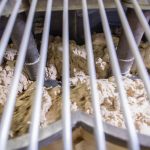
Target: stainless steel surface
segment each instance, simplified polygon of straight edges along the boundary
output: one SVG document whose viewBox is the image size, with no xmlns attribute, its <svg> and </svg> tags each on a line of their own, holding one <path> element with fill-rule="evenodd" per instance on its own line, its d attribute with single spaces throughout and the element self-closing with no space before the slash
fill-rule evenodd
<svg viewBox="0 0 150 150">
<path fill-rule="evenodd" d="M 79 0 L 70 0 L 69 3 L 69 10 L 80 10 L 82 8 L 81 3 L 81 1 Z M 47 0 L 38 0 L 38 2 L 37 6 L 36 11 L 39 12 L 45 11 L 47 2 Z M 56 0 L 53 2 L 53 6 L 52 10 L 54 11 L 63 10 L 63 1 L 61 0 Z M 146 10 L 150 9 L 150 4 L 149 0 L 139 0 L 140 4 L 140 7 L 145 10 Z M 12 3 L 10 6 L 9 3 L 7 4 L 3 12 L 2 11 L 2 15 L 9 16 L 11 14 L 12 10 Z M 98 5 L 97 0 L 92 0 L 87 2 L 89 3 L 87 4 L 89 9 L 98 9 Z M 29 9 L 29 5 L 27 0 L 23 0 L 21 7 L 21 10 L 20 8 L 19 12 L 23 12 L 28 10 Z M 115 8 L 115 4 L 113 0 L 105 0 L 104 2 L 105 8 Z M 131 0 L 122 0 L 122 2 L 125 6 L 129 7 L 133 7 L 133 6 L 131 2 Z M 7 0 L 2 0 L 5 1 L 9 1 Z M 10 0 L 13 1 L 17 1 L 15 0 Z M 31 1 L 33 0 L 29 0 Z"/>
<path fill-rule="evenodd" d="M 63 130 L 63 149 L 66 150 L 72 150 L 72 136 L 71 119 L 71 112 L 70 108 L 71 104 L 70 99 L 70 85 L 69 80 L 70 76 L 69 53 L 69 29 L 68 6 L 69 2 L 68 0 L 64 0 L 63 5 L 64 9 L 63 7 L 63 65 L 62 63 L 63 70 L 62 75 L 63 73 L 62 86 L 62 102 L 63 100 L 62 109 L 62 116 L 63 122 L 62 120 Z"/>
<path fill-rule="evenodd" d="M 42 40 L 41 48 L 40 52 L 41 52 L 39 65 L 38 68 L 38 74 L 37 78 L 36 91 L 33 106 L 31 122 L 32 122 L 30 128 L 30 141 L 29 150 L 38 150 L 38 141 L 39 135 L 40 119 L 41 113 L 40 115 L 42 96 L 43 92 L 43 88 L 45 75 L 45 69 L 47 57 L 48 46 L 49 38 L 50 24 L 51 20 L 51 16 L 52 0 L 48 0 L 47 4 L 45 20 L 44 27 L 43 35 Z"/>
<path fill-rule="evenodd" d="M 1 0 L 0 5 L 0 16 L 1 16 L 6 4 L 8 0 Z"/>
<path fill-rule="evenodd" d="M 133 5 L 134 9 L 135 10 L 141 24 L 144 29 L 146 36 L 149 42 L 150 42 L 150 28 L 148 23 L 145 17 L 144 16 L 144 15 L 137 1 L 136 0 L 132 0 Z"/>
<path fill-rule="evenodd" d="M 69 3 L 69 8 L 67 9 L 72 10 L 81 10 L 82 6 L 81 4 L 81 0 L 70 0 Z M 47 2 L 47 0 L 38 0 L 36 11 L 39 12 L 45 11 Z M 54 0 L 52 10 L 54 11 L 63 10 L 63 0 Z M 27 11 L 29 9 L 28 0 L 23 0 L 20 11 L 21 12 Z M 92 1 L 88 1 L 88 7 L 89 9 L 93 9 L 97 8 L 98 10 L 97 0 L 90 0 Z M 106 8 L 115 8 L 115 6 L 114 1 L 110 0 L 105 0 L 104 3 Z M 2 14 L 2 15 L 9 16 L 10 13 L 11 15 L 12 8 L 11 10 L 11 6 L 7 5 L 5 9 Z M 16 1 L 14 0 L 9 0 L 12 1 Z M 33 0 L 29 0 L 30 2 Z M 2 0 L 5 1 L 7 0 Z"/>
<path fill-rule="evenodd" d="M 105 35 L 106 40 L 109 53 L 112 67 L 113 73 L 115 76 L 118 89 L 120 98 L 121 107 L 122 107 L 125 120 L 125 123 L 127 127 L 127 130 L 129 138 L 129 148 L 133 150 L 138 150 L 140 149 L 138 140 L 134 124 L 131 116 L 131 111 L 130 113 L 128 102 L 123 83 L 121 73 L 119 66 L 119 64 L 117 58 L 116 51 L 114 46 L 113 41 L 111 34 L 111 29 L 110 31 L 109 25 L 106 14 L 102 0 L 98 0 L 99 4 L 99 8 L 102 21 L 103 28 Z"/>
<path fill-rule="evenodd" d="M 77 10 L 82 9 L 82 5 L 81 0 L 69 0 L 69 8 L 67 9 L 72 10 Z M 63 1 L 61 0 L 55 0 L 53 6 L 53 10 L 63 10 Z M 91 9 L 98 8 L 97 1 L 98 0 L 89 0 L 87 6 L 88 4 L 88 8 Z M 39 0 L 39 2 L 37 6 L 37 11 L 43 11 L 44 8 L 45 10 L 45 6 L 46 0 Z M 106 8 L 114 8 L 115 6 L 113 1 L 111 0 L 105 0 L 104 3 Z"/>
<path fill-rule="evenodd" d="M 137 0 L 137 1 L 142 9 L 145 10 L 149 10 L 150 8 L 150 1 L 148 0 Z M 133 8 L 133 3 L 132 5 L 133 1 L 134 0 L 122 0 L 122 3 L 127 7 Z"/>
<path fill-rule="evenodd" d="M 50 125 L 46 128 L 41 129 L 39 133 L 39 145 L 43 146 L 47 145 L 48 142 L 49 144 L 55 141 L 56 139 L 61 138 L 62 134 L 62 128 L 63 130 L 62 124 L 62 120 L 58 120 L 58 121 Z M 78 127 L 82 127 L 86 130 L 91 133 L 93 133 L 94 125 L 93 117 L 86 114 L 82 112 L 75 112 L 73 113 L 72 114 L 72 118 L 71 122 L 72 124 L 72 128 Z M 125 129 L 118 128 L 107 123 L 103 122 L 104 130 L 105 134 L 112 138 L 112 141 L 109 141 L 113 143 L 115 138 L 117 143 L 122 145 L 123 143 L 120 143 L 120 139 L 121 140 L 125 143 L 128 139 L 128 137 L 127 133 Z M 29 134 L 26 134 L 22 136 L 8 141 L 8 150 L 17 149 L 21 149 L 26 148 L 29 144 Z M 140 149 L 144 150 L 148 150 L 150 146 L 150 137 L 146 135 L 138 134 L 138 139 L 139 137 L 140 145 L 143 147 Z M 123 147 L 127 148 L 127 146 L 128 145 L 124 144 Z M 107 138 L 106 140 L 108 140 Z"/>
<path fill-rule="evenodd" d="M 96 138 L 97 149 L 101 150 L 105 150 L 106 149 L 105 136 L 103 130 L 102 119 L 100 109 L 100 101 L 101 97 L 99 97 L 98 93 L 96 77 L 96 74 L 94 60 L 92 44 L 90 29 L 90 27 L 88 15 L 87 4 L 86 0 L 82 0 L 82 7 L 83 17 L 84 31 L 85 43 L 87 52 L 88 70 L 90 76 L 91 92 L 91 99 L 94 112 L 94 124 L 95 126 L 94 131 Z"/>
<path fill-rule="evenodd" d="M 127 99 L 124 89 L 119 66 L 107 17 L 106 15 L 105 8 L 117 8 L 123 28 L 126 34 L 127 39 L 136 61 L 139 70 L 139 74 L 143 80 L 150 100 L 150 87 L 149 85 L 150 81 L 145 67 L 132 33 L 120 1 L 116 0 L 112 1 L 109 0 L 105 1 L 100 0 L 88 1 L 84 0 L 80 1 L 58 0 L 54 1 L 50 0 L 46 1 L 47 0 L 31 0 L 29 12 L 23 38 L 19 50 L 14 76 L 2 117 L 0 128 L 0 150 L 11 149 L 21 149 L 29 146 L 29 149 L 38 149 L 38 144 L 41 145 L 45 142 L 52 142 L 63 135 L 63 148 L 66 150 L 72 150 L 72 128 L 79 126 L 81 126 L 90 132 L 94 129 L 95 136 L 97 145 L 97 149 L 104 150 L 106 149 L 106 141 L 105 134 L 114 139 L 122 140 L 124 144 L 126 140 L 129 144 L 129 149 L 139 150 L 139 144 L 146 147 L 150 148 L 150 142 L 149 144 L 150 137 L 138 134 L 138 138 L 131 118 L 131 114 L 128 106 Z M 88 9 L 92 8 L 99 8 L 101 18 L 112 66 L 113 72 L 116 78 L 121 104 L 127 128 L 126 130 L 117 128 L 102 122 L 102 117 L 101 117 L 99 97 L 97 89 L 96 76 L 93 52 L 90 29 L 88 14 Z M 8 140 L 8 136 L 12 119 L 16 99 L 18 84 L 23 67 L 29 38 L 31 32 L 35 11 L 42 11 L 46 9 L 46 14 L 44 26 L 44 30 L 42 39 L 40 61 L 37 80 L 36 92 L 33 104 L 32 116 L 30 130 L 30 134 L 26 134 L 21 137 L 10 140 Z M 52 10 L 63 10 L 63 77 L 62 96 L 63 100 L 62 113 L 62 119 L 50 125 L 44 129 L 39 129 L 40 115 L 41 101 L 44 78 L 44 69 L 46 62 L 49 32 L 50 31 L 51 13 Z M 79 112 L 71 114 L 70 109 L 70 93 L 69 76 L 70 72 L 69 57 L 69 30 L 68 11 L 74 9 L 82 9 L 83 13 L 83 18 L 85 41 L 87 52 L 88 69 L 90 77 L 91 91 L 91 97 L 94 113 L 94 117 L 88 116 L 83 113 Z M 14 9 L 10 17 L 1 41 L 0 50 L 0 60 L 1 62 L 8 43 L 18 10 L 21 3 L 26 1 L 17 0 L 14 4 Z M 141 9 L 141 5 L 139 6 L 136 1 L 132 1 L 137 15 L 145 30 L 148 40 L 150 40 L 150 29 L 143 16 Z M 1 15 L 7 1 L 2 0 L 0 4 L 0 15 Z M 52 2 L 54 2 L 53 8 L 52 6 Z M 8 147 L 6 146 L 8 141 Z"/>
</svg>

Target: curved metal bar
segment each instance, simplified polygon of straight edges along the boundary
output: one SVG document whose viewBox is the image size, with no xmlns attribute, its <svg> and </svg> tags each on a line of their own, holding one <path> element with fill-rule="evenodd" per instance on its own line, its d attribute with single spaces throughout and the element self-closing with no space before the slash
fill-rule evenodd
<svg viewBox="0 0 150 150">
<path fill-rule="evenodd" d="M 44 27 L 43 35 L 42 40 L 41 48 L 40 52 L 41 52 L 40 60 L 38 68 L 38 71 L 36 83 L 36 91 L 34 99 L 33 107 L 32 112 L 31 122 L 30 131 L 30 138 L 29 150 L 38 150 L 38 141 L 39 135 L 40 117 L 42 97 L 44 81 L 45 73 L 45 68 L 47 57 L 49 33 L 50 29 L 51 16 L 52 4 L 52 0 L 48 0 L 47 4 L 45 20 Z"/>
<path fill-rule="evenodd" d="M 70 73 L 69 68 L 70 70 L 69 59 L 69 31 L 68 14 L 68 0 L 64 0 L 63 5 L 63 71 L 62 88 L 62 99 L 63 103 L 62 108 L 62 116 L 63 122 L 62 120 L 63 130 L 63 146 L 64 150 L 72 150 L 72 136 L 71 119 L 70 101 L 70 90 L 69 77 Z"/>
<path fill-rule="evenodd" d="M 10 90 L 4 110 L 2 117 L 0 128 L 0 148 L 1 150 L 5 150 L 6 148 L 8 137 L 9 131 L 11 124 L 11 122 L 15 105 L 17 92 L 18 86 L 17 86 L 19 82 L 20 77 L 23 67 L 25 59 L 26 52 L 28 44 L 28 42 L 30 34 L 33 21 L 35 9 L 36 9 L 37 0 L 32 0 L 31 6 L 30 8 L 28 17 L 27 22 L 22 40 L 20 47 L 18 56 L 15 69 L 14 76 Z"/>
<path fill-rule="evenodd" d="M 138 0 L 132 0 L 133 6 L 137 16 L 145 32 L 147 38 L 150 43 L 150 28 L 148 23 L 139 5 L 137 1 Z"/>
<path fill-rule="evenodd" d="M 87 4 L 86 0 L 82 0 L 82 4 L 83 18 L 84 29 L 85 41 L 87 51 L 88 65 L 88 69 L 90 77 L 91 91 L 92 98 L 91 96 L 93 108 L 94 114 L 94 123 L 95 127 L 94 128 L 96 139 L 97 149 L 100 150 L 104 150 L 106 149 L 105 136 L 103 130 L 104 130 L 103 127 L 101 114 L 100 109 L 100 98 L 98 94 L 97 85 L 96 76 L 94 60 L 92 44 L 91 37 L 89 21 L 87 8 Z"/>
</svg>

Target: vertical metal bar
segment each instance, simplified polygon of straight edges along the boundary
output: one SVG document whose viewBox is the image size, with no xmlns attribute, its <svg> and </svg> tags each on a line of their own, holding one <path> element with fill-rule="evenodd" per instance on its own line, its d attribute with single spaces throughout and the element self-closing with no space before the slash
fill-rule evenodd
<svg viewBox="0 0 150 150">
<path fill-rule="evenodd" d="M 4 8 L 8 0 L 2 0 L 0 3 L 0 16 L 1 16 Z"/>
<path fill-rule="evenodd" d="M 100 109 L 100 101 L 99 103 L 100 98 L 98 94 L 97 85 L 96 76 L 94 60 L 92 44 L 91 37 L 89 21 L 88 15 L 87 4 L 86 0 L 82 0 L 82 4 L 83 18 L 84 28 L 85 42 L 87 51 L 88 63 L 88 67 L 90 78 L 91 88 L 92 102 L 94 113 L 94 118 L 95 128 L 94 128 L 96 139 L 97 149 L 100 150 L 105 150 L 106 148 L 105 137 L 103 127 L 101 114 Z"/>
<path fill-rule="evenodd" d="M 31 6 L 30 8 L 28 17 L 27 22 L 21 44 L 19 50 L 19 52 L 17 60 L 15 69 L 14 76 L 10 90 L 4 110 L 2 117 L 0 129 L 0 148 L 1 150 L 5 150 L 6 148 L 8 137 L 9 131 L 11 124 L 11 122 L 15 105 L 16 98 L 18 86 L 17 86 L 19 82 L 20 76 L 23 68 L 26 52 L 28 44 L 28 42 L 32 26 L 34 15 L 34 13 L 36 8 L 37 0 L 32 0 Z"/>
<path fill-rule="evenodd" d="M 2 37 L 0 43 L 0 65 L 2 62 L 3 56 L 9 40 L 10 39 L 10 35 L 11 35 L 14 24 L 19 10 L 22 0 L 17 0 L 11 15 L 8 21 L 7 25 L 5 29 Z"/>
<path fill-rule="evenodd" d="M 63 3 L 63 86 L 62 84 L 63 91 L 62 95 L 63 101 L 62 111 L 63 127 L 63 146 L 64 150 L 71 150 L 72 148 L 72 136 L 71 119 L 70 101 L 70 89 L 69 78 L 70 74 L 69 67 L 70 69 L 69 60 L 69 34 L 68 11 L 68 0 L 64 0 Z"/>
<path fill-rule="evenodd" d="M 112 67 L 113 73 L 115 76 L 119 93 L 121 106 L 122 108 L 125 119 L 125 121 L 127 128 L 129 139 L 129 145 L 130 149 L 134 150 L 138 150 L 140 149 L 139 146 L 138 138 L 136 132 L 132 119 L 130 109 L 129 111 L 129 107 L 127 97 L 125 93 L 123 82 L 121 78 L 121 74 L 118 61 L 117 58 L 116 51 L 114 46 L 113 41 L 111 34 L 111 32 L 107 18 L 103 2 L 103 0 L 98 0 L 100 15 L 102 20 L 102 24 L 105 35 L 106 40 L 109 54 L 110 55 L 110 59 Z"/>
<path fill-rule="evenodd" d="M 120 18 L 124 31 L 125 34 L 127 38 L 127 40 L 129 44 L 130 49 L 132 52 L 135 58 L 136 63 L 137 65 L 138 71 L 142 80 L 143 80 L 145 88 L 146 88 L 149 99 L 150 101 L 150 88 L 149 83 L 150 85 L 150 80 L 146 69 L 143 61 L 139 51 L 138 47 L 136 43 L 133 35 L 129 25 L 126 17 L 122 6 L 120 1 L 118 0 L 114 0 L 116 4 L 119 16 L 120 16 Z"/>
<path fill-rule="evenodd" d="M 50 25 L 51 19 L 51 18 L 52 0 L 48 0 L 47 4 L 45 20 L 44 25 L 44 29 L 42 39 L 42 41 L 40 53 L 41 53 L 40 60 L 39 64 L 37 77 L 36 90 L 33 106 L 31 121 L 30 132 L 30 138 L 29 142 L 30 142 L 29 146 L 29 150 L 38 150 L 38 139 L 39 133 L 40 119 L 41 105 L 43 89 L 44 80 L 45 72 L 45 68 L 47 57 L 48 44 L 49 38 Z"/>
<path fill-rule="evenodd" d="M 134 9 L 141 24 L 145 32 L 147 38 L 150 43 L 150 28 L 148 23 L 139 5 L 137 0 L 132 0 L 132 1 L 134 8 Z"/>
</svg>

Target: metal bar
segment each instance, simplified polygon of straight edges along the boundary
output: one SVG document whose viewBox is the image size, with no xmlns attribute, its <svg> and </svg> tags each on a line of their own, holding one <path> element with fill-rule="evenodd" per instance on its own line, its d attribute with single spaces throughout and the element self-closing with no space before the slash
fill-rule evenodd
<svg viewBox="0 0 150 150">
<path fill-rule="evenodd" d="M 42 39 L 42 41 L 40 53 L 41 53 L 40 60 L 39 64 L 37 77 L 36 90 L 33 107 L 32 114 L 31 123 L 32 121 L 30 128 L 30 139 L 29 150 L 38 150 L 38 140 L 39 134 L 40 118 L 41 106 L 42 98 L 43 88 L 45 73 L 45 68 L 47 57 L 48 46 L 49 36 L 50 27 L 51 17 L 52 4 L 52 0 L 48 0 L 47 4 L 45 20 L 44 25 L 44 29 Z"/>
<path fill-rule="evenodd" d="M 127 38 L 127 40 L 129 44 L 130 50 L 132 51 L 133 55 L 135 58 L 136 63 L 138 68 L 138 71 L 142 80 L 143 80 L 145 88 L 146 88 L 149 99 L 150 101 L 150 85 L 149 87 L 150 81 L 149 76 L 146 69 L 143 61 L 139 51 L 138 46 L 137 46 L 133 35 L 129 25 L 126 17 L 122 6 L 120 2 L 121 1 L 115 0 L 114 0 L 116 4 L 119 16 L 120 16 L 120 18 L 124 31 L 125 34 Z"/>
<path fill-rule="evenodd" d="M 111 32 L 107 18 L 103 2 L 103 0 L 98 0 L 100 15 L 102 20 L 102 24 L 106 40 L 109 54 L 110 55 L 110 59 L 112 67 L 113 73 L 115 76 L 119 93 L 120 101 L 123 112 L 125 119 L 125 121 L 127 128 L 129 139 L 129 145 L 130 149 L 134 150 L 138 150 L 140 149 L 139 146 L 138 138 L 136 132 L 132 119 L 130 109 L 129 111 L 129 107 L 127 97 L 125 93 L 123 82 L 121 77 L 121 72 L 119 66 L 119 64 L 117 58 L 116 51 L 114 46 L 112 37 Z"/>
<path fill-rule="evenodd" d="M 0 3 L 0 16 L 1 16 L 6 4 L 8 0 L 2 0 Z"/>
<path fill-rule="evenodd" d="M 17 60 L 15 69 L 14 76 L 10 90 L 4 110 L 2 117 L 0 129 L 0 144 L 1 150 L 5 150 L 6 148 L 8 137 L 9 131 L 11 124 L 11 122 L 15 105 L 16 98 L 18 86 L 17 86 L 19 82 L 20 77 L 23 67 L 26 54 L 27 46 L 28 46 L 28 42 L 32 26 L 34 15 L 35 10 L 36 8 L 37 0 L 32 0 L 31 6 L 29 12 L 28 19 L 27 17 L 27 22 L 21 44 L 19 50 L 19 52 Z"/>
<path fill-rule="evenodd" d="M 88 67 L 90 78 L 91 88 L 92 102 L 94 113 L 94 123 L 95 127 L 94 129 L 96 138 L 96 142 L 97 148 L 99 150 L 104 150 L 106 149 L 105 136 L 103 131 L 104 131 L 103 127 L 101 114 L 100 109 L 100 101 L 99 103 L 100 98 L 98 94 L 97 85 L 96 76 L 94 60 L 92 44 L 91 37 L 89 21 L 88 15 L 87 4 L 86 0 L 82 0 L 82 4 L 83 18 L 84 29 L 85 41 L 87 52 L 88 63 Z"/>
<path fill-rule="evenodd" d="M 69 10 L 80 10 L 82 9 L 81 4 L 81 0 L 70 0 L 69 3 Z M 53 3 L 53 11 L 59 11 L 63 10 L 62 0 L 55 0 Z M 37 9 L 35 9 L 39 12 L 44 11 L 46 2 L 46 0 L 40 0 L 37 6 Z M 98 7 L 96 2 L 98 1 L 96 0 L 89 0 L 88 3 L 88 8 L 91 9 L 97 9 Z M 115 5 L 113 1 L 111 0 L 105 0 L 105 7 L 108 8 L 115 8 Z"/>
<path fill-rule="evenodd" d="M 147 38 L 150 43 L 150 28 L 148 23 L 139 5 L 137 1 L 138 0 L 132 0 L 132 3 L 134 7 L 134 9 L 141 24 L 145 32 Z"/>
<path fill-rule="evenodd" d="M 63 129 L 63 146 L 64 150 L 72 150 L 72 136 L 71 119 L 70 101 L 70 90 L 69 77 L 70 73 L 69 68 L 70 68 L 69 61 L 69 34 L 68 11 L 68 0 L 64 0 L 63 5 L 63 77 L 62 81 L 63 83 L 62 87 L 63 91 L 62 96 L 63 103 L 62 107 Z"/>
<path fill-rule="evenodd" d="M 5 29 L 2 37 L 0 43 L 0 64 L 1 64 L 3 59 L 4 53 L 5 51 L 10 38 L 10 36 L 12 32 L 13 27 L 15 23 L 16 18 L 21 4 L 22 0 L 17 0 L 11 15 L 8 21 L 7 25 Z"/>
<path fill-rule="evenodd" d="M 126 36 L 124 32 L 122 32 L 120 38 L 117 49 L 117 54 L 119 61 L 119 63 L 122 75 L 126 75 L 126 74 L 130 73 L 130 71 L 134 61 L 134 57 L 132 51 L 130 49 L 128 42 L 126 38 Z M 128 21 L 128 23 L 132 32 L 137 45 L 138 46 L 140 45 L 142 37 L 143 37 L 144 31 L 144 30 L 139 21 L 137 15 L 136 17 L 136 13 L 133 8 L 128 8 L 126 12 L 126 17 Z M 146 13 L 144 14 L 147 19 L 148 22 L 148 16 L 147 18 L 148 13 Z"/>
</svg>

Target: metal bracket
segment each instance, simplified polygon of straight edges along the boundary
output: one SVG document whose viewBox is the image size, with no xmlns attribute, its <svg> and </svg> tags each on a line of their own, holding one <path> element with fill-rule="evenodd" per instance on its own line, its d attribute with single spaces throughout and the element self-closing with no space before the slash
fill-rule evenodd
<svg viewBox="0 0 150 150">
<path fill-rule="evenodd" d="M 139 6 L 140 4 L 141 9 L 146 10 L 150 10 L 150 1 L 148 0 L 138 0 Z M 133 6 L 131 0 L 122 0 L 122 3 L 127 7 L 133 8 Z"/>
<path fill-rule="evenodd" d="M 40 137 L 39 141 L 39 145 L 40 147 L 51 143 L 56 140 L 61 138 L 62 136 L 62 120 L 55 121 L 57 122 L 51 124 L 47 127 L 40 130 L 39 137 Z M 120 145 L 124 147 L 127 147 L 126 142 L 128 139 L 127 133 L 126 129 L 118 128 L 107 123 L 103 122 L 104 127 L 104 131 L 106 135 L 106 140 L 112 143 L 114 143 L 114 142 L 118 145 Z M 79 112 L 74 112 L 71 114 L 72 118 L 71 122 L 72 124 L 72 129 L 74 129 L 80 127 L 92 134 L 93 134 L 94 123 L 93 122 L 93 116 L 88 115 L 82 112 L 78 111 Z M 26 134 L 22 136 L 8 141 L 8 150 L 15 149 L 26 149 L 29 144 L 29 134 Z M 140 143 L 141 147 L 142 145 L 142 150 L 146 150 L 147 147 L 150 147 L 150 137 L 145 135 L 139 134 L 138 135 L 138 136 Z"/>
</svg>

